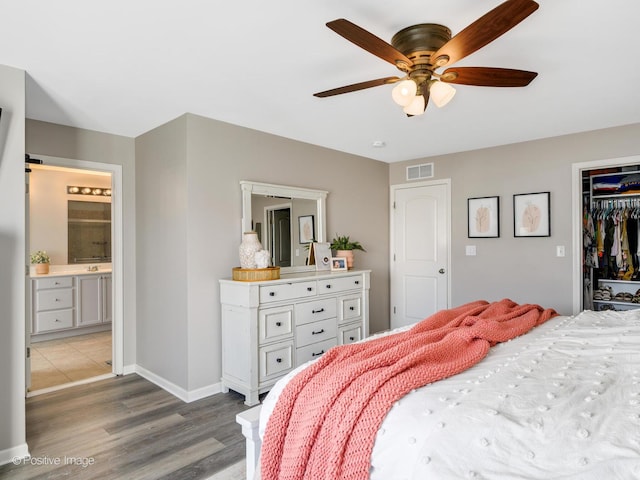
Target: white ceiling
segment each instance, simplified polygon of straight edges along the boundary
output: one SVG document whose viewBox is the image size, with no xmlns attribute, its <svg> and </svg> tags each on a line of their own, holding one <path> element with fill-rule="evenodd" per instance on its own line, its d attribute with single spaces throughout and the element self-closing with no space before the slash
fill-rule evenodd
<svg viewBox="0 0 640 480">
<path fill-rule="evenodd" d="M 400 161 L 640 122 L 639 1 L 631 0 L 538 0 L 540 8 L 515 28 L 455 65 L 501 67 L 538 71 L 538 77 L 526 88 L 490 88 L 459 85 L 453 101 L 441 110 L 430 104 L 424 116 L 408 118 L 392 101 L 390 85 L 322 99 L 311 96 L 315 92 L 400 73 L 393 66 L 354 45 L 327 28 L 325 22 L 344 17 L 389 42 L 396 31 L 415 23 L 442 23 L 455 34 L 501 2 L 497 0 L 359 0 L 214 2 L 210 0 L 115 0 L 98 2 L 83 0 L 0 0 L 0 63 L 27 71 L 27 118 L 135 137 L 187 112 L 313 144 L 387 162 Z M 385 148 L 373 148 L 374 141 L 385 142 Z"/>
</svg>

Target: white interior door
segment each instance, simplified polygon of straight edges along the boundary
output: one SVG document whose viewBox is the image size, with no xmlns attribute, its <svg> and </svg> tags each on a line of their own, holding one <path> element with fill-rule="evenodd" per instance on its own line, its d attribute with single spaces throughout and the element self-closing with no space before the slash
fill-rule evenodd
<svg viewBox="0 0 640 480">
<path fill-rule="evenodd" d="M 425 318 L 439 310 L 449 308 L 450 288 L 449 268 L 450 264 L 450 184 L 448 180 L 417 184 L 393 186 L 391 190 L 392 199 L 391 232 L 391 328 L 412 324 Z"/>
</svg>

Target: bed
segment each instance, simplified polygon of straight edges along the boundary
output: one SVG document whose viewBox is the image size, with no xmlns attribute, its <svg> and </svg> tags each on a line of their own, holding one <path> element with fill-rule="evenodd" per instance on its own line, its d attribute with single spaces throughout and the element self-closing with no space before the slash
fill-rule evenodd
<svg viewBox="0 0 640 480">
<path fill-rule="evenodd" d="M 640 479 L 640 310 L 583 312 L 575 316 L 556 316 L 517 338 L 493 346 L 481 361 L 468 369 L 451 377 L 414 389 L 392 405 L 377 432 L 370 457 L 369 479 L 373 480 L 414 479 L 594 479 Z M 296 369 L 277 383 L 260 406 L 247 412 L 241 422 L 247 438 L 247 472 L 252 475 L 266 427 L 281 394 L 293 377 L 308 367 L 308 363 Z M 405 327 L 382 335 L 401 333 L 410 327 Z"/>
</svg>

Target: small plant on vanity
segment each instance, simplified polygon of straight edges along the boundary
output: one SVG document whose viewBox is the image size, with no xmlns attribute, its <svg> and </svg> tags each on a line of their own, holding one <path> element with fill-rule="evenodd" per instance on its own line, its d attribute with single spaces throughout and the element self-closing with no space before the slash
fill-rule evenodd
<svg viewBox="0 0 640 480">
<path fill-rule="evenodd" d="M 336 235 L 331 242 L 330 247 L 331 249 L 336 251 L 336 256 L 346 258 L 347 266 L 349 269 L 353 268 L 353 254 L 354 250 L 359 250 L 366 252 L 363 246 L 357 241 L 352 241 L 349 236 L 343 235 L 343 236 L 336 234 Z"/>
<path fill-rule="evenodd" d="M 41 274 L 47 274 L 49 271 L 50 258 L 46 251 L 38 250 L 30 255 L 30 259 L 31 263 L 35 265 L 36 273 Z"/>
</svg>

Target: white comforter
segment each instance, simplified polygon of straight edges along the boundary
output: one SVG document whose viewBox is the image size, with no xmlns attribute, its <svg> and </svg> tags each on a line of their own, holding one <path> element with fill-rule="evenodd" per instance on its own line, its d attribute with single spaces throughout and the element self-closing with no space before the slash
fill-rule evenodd
<svg viewBox="0 0 640 480">
<path fill-rule="evenodd" d="M 372 455 L 371 480 L 448 479 L 570 479 L 591 480 L 640 479 L 640 309 L 623 312 L 585 312 L 573 317 L 556 317 L 525 335 L 493 348 L 483 361 L 463 373 L 413 391 L 395 404 L 390 410 L 377 435 Z M 261 439 L 269 415 L 291 372 L 277 384 L 264 401 L 260 423 Z"/>
</svg>

